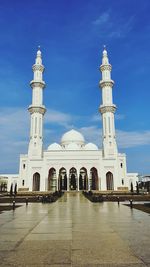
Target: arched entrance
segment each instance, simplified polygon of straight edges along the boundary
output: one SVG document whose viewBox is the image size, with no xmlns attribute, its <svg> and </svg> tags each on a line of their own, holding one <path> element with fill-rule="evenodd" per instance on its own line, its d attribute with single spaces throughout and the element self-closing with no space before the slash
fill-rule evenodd
<svg viewBox="0 0 150 267">
<path fill-rule="evenodd" d="M 70 190 L 76 190 L 77 188 L 77 172 L 75 168 L 71 168 L 69 173 L 70 181 Z"/>
<path fill-rule="evenodd" d="M 67 190 L 67 173 L 65 168 L 61 168 L 59 171 L 59 190 Z"/>
<path fill-rule="evenodd" d="M 33 189 L 31 190 L 35 191 L 39 191 L 40 189 L 40 175 L 37 171 L 33 176 Z"/>
<path fill-rule="evenodd" d="M 79 190 L 87 190 L 88 188 L 88 183 L 87 172 L 86 167 L 85 169 L 84 167 L 80 169 L 79 182 Z"/>
<path fill-rule="evenodd" d="M 91 190 L 98 190 L 98 173 L 96 168 L 94 166 L 93 169 L 92 167 L 90 171 L 91 181 Z"/>
<path fill-rule="evenodd" d="M 56 172 L 55 168 L 50 168 L 48 176 L 48 191 L 56 191 L 56 181 L 57 183 L 56 178 Z"/>
<path fill-rule="evenodd" d="M 113 174 L 111 172 L 107 172 L 106 175 L 106 186 L 107 190 L 114 190 L 113 178 Z"/>
</svg>

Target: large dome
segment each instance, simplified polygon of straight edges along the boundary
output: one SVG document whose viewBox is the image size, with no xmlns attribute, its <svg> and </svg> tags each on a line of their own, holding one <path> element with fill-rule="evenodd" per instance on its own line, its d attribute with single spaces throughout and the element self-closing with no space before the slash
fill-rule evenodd
<svg viewBox="0 0 150 267">
<path fill-rule="evenodd" d="M 64 134 L 61 139 L 61 145 L 66 148 L 67 148 L 68 145 L 72 143 L 78 144 L 77 145 L 81 148 L 85 143 L 85 141 L 83 135 L 79 132 L 75 130 L 74 131 L 73 129 L 69 131 Z"/>
</svg>

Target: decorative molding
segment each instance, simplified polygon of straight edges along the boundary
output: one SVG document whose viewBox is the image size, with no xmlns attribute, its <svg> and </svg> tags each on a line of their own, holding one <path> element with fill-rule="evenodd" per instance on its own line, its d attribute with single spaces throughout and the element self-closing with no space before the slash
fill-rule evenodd
<svg viewBox="0 0 150 267">
<path fill-rule="evenodd" d="M 106 70 L 111 71 L 112 70 L 112 66 L 109 64 L 107 65 L 101 65 L 100 68 L 101 72 L 105 71 Z"/>
<path fill-rule="evenodd" d="M 35 113 L 39 113 L 43 115 L 45 114 L 46 110 L 45 106 L 38 106 L 40 107 L 36 106 L 31 106 L 33 105 L 29 106 L 28 110 L 30 113 L 31 114 Z"/>
<path fill-rule="evenodd" d="M 30 83 L 31 88 L 34 89 L 35 87 L 39 87 L 44 89 L 45 87 L 45 82 L 43 81 L 38 81 L 32 80 Z"/>
<path fill-rule="evenodd" d="M 38 71 L 36 70 L 43 72 L 45 68 L 43 67 L 45 66 L 41 65 L 34 64 L 32 67 L 33 72 L 34 71 Z"/>
<path fill-rule="evenodd" d="M 112 88 L 114 84 L 114 81 L 112 80 L 104 81 L 106 80 L 101 80 L 99 83 L 99 88 L 100 86 L 103 90 L 104 87 L 111 87 Z"/>
<path fill-rule="evenodd" d="M 116 109 L 117 109 L 116 105 L 109 106 L 105 106 L 101 105 L 99 109 L 99 110 L 101 113 L 102 114 L 108 112 L 115 113 Z"/>
</svg>

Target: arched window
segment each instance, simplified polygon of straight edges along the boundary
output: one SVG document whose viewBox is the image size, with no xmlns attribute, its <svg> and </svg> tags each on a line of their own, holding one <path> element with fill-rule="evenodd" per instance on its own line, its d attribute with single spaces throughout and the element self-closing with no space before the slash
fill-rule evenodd
<svg viewBox="0 0 150 267">
<path fill-rule="evenodd" d="M 73 166 L 70 170 L 69 174 L 70 180 L 70 189 L 72 190 L 76 190 L 77 188 L 77 171 Z"/>
<path fill-rule="evenodd" d="M 94 166 L 93 169 L 92 167 L 90 171 L 91 181 L 91 190 L 98 190 L 98 173 L 96 168 Z"/>
<path fill-rule="evenodd" d="M 113 174 L 111 172 L 107 172 L 106 177 L 106 184 L 107 190 L 114 190 L 113 178 Z"/>
<path fill-rule="evenodd" d="M 87 172 L 86 168 L 82 167 L 80 170 L 79 181 L 79 190 L 88 190 L 88 183 Z"/>
<path fill-rule="evenodd" d="M 63 166 L 59 171 L 59 190 L 67 190 L 67 173 L 65 168 Z"/>
<path fill-rule="evenodd" d="M 40 175 L 37 171 L 33 176 L 33 191 L 39 191 L 40 189 Z"/>
<path fill-rule="evenodd" d="M 56 189 L 56 181 L 57 183 L 56 178 L 56 172 L 55 168 L 50 168 L 48 176 L 48 191 L 55 191 Z"/>
</svg>

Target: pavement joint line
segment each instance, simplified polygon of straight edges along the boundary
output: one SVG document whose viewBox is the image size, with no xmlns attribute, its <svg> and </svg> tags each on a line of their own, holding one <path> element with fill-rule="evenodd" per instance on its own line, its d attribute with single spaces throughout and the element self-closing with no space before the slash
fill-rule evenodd
<svg viewBox="0 0 150 267">
<path fill-rule="evenodd" d="M 43 219 L 47 216 L 47 214 L 43 214 L 45 215 L 40 219 L 42 220 L 38 221 L 31 229 L 30 227 L 29 231 L 23 236 L 24 237 L 19 240 L 21 241 L 18 241 L 13 250 L 14 252 L 21 244 L 22 242 L 23 244 L 24 239 L 32 232 L 34 228 L 38 226 Z M 54 205 L 53 205 L 52 209 L 56 206 Z M 53 204 L 55 204 L 54 202 Z"/>
</svg>

